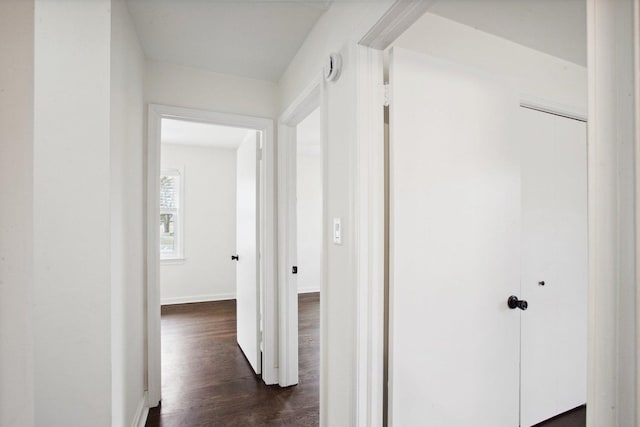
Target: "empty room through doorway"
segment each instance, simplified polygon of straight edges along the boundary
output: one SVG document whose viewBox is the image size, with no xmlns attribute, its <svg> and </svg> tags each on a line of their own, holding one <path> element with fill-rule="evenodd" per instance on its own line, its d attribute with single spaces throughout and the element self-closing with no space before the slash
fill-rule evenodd
<svg viewBox="0 0 640 427">
<path fill-rule="evenodd" d="M 161 118 L 159 217 L 160 285 L 162 347 L 162 406 L 149 418 L 180 423 L 185 414 L 183 410 L 191 406 L 194 398 L 208 400 L 209 418 L 213 415 L 221 420 L 236 419 L 237 414 L 219 410 L 229 396 L 238 401 L 254 401 L 262 386 L 261 279 L 260 245 L 261 197 L 260 173 L 262 136 L 259 130 L 170 118 Z M 228 391 L 236 389 L 236 396 Z"/>
</svg>

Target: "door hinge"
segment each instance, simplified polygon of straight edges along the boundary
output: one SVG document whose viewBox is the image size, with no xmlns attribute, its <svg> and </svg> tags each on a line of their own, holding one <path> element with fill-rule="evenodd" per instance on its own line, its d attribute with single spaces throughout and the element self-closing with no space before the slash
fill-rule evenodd
<svg viewBox="0 0 640 427">
<path fill-rule="evenodd" d="M 390 104 L 391 93 L 390 92 L 390 86 L 387 82 L 383 87 L 383 105 L 387 108 Z"/>
<path fill-rule="evenodd" d="M 259 148 L 257 151 L 257 158 L 259 161 L 262 160 L 262 150 L 263 152 L 262 148 Z"/>
</svg>

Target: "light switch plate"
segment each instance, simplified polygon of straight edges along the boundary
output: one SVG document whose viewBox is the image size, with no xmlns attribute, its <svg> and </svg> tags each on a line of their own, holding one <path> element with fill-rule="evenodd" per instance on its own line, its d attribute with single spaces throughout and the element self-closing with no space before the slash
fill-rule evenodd
<svg viewBox="0 0 640 427">
<path fill-rule="evenodd" d="M 333 221 L 333 243 L 339 245 L 343 244 L 342 243 L 342 235 L 341 222 L 341 218 L 334 218 Z"/>
</svg>

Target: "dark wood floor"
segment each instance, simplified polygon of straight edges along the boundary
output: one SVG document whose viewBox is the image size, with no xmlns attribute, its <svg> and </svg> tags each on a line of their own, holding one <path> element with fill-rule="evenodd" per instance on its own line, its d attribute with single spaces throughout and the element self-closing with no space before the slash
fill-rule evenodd
<svg viewBox="0 0 640 427">
<path fill-rule="evenodd" d="M 151 410 L 146 425 L 151 427 L 200 426 L 317 426 L 319 422 L 319 293 L 299 295 L 299 381 L 299 385 L 292 387 L 266 386 L 254 374 L 236 343 L 236 314 L 235 301 L 226 301 L 166 306 L 162 307 L 162 405 Z M 535 427 L 585 427 L 586 408 L 582 407 L 540 424 Z"/>
<path fill-rule="evenodd" d="M 586 427 L 586 408 L 584 405 L 573 410 L 538 424 L 533 427 Z"/>
<path fill-rule="evenodd" d="M 162 307 L 162 405 L 150 411 L 146 426 L 317 426 L 319 422 L 319 293 L 299 295 L 299 385 L 291 387 L 266 386 L 253 372 L 236 343 L 236 320 L 235 301 L 226 301 L 166 306 Z"/>
</svg>

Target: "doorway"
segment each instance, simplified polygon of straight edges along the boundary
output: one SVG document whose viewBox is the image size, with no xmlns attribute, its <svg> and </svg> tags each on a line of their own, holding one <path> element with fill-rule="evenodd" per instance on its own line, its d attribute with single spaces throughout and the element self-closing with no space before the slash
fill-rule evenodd
<svg viewBox="0 0 640 427">
<path fill-rule="evenodd" d="M 534 51 L 434 14 L 427 14 L 397 42 L 389 57 L 390 106 L 390 220 L 389 421 L 393 425 L 421 423 L 455 425 L 530 426 L 586 404 L 587 252 L 587 198 L 586 125 L 574 119 L 582 114 L 586 105 L 563 109 L 561 99 L 586 100 L 586 86 L 574 92 L 554 89 L 564 79 L 571 81 L 571 72 L 586 81 L 586 68 Z M 559 70 L 552 79 L 533 75 L 542 68 Z M 469 42 L 445 45 L 434 40 L 454 40 Z M 555 277 L 553 290 L 544 276 Z"/>
<path fill-rule="evenodd" d="M 160 225 L 160 286 L 163 311 L 171 311 L 169 306 L 217 301 L 236 301 L 236 333 L 238 346 L 256 374 L 261 374 L 260 331 L 259 225 L 260 221 L 259 203 L 260 133 L 254 130 L 172 119 L 161 119 Z"/>
<path fill-rule="evenodd" d="M 281 116 L 278 121 L 278 208 L 278 222 L 280 313 L 280 359 L 279 374 L 281 387 L 300 384 L 300 368 L 318 383 L 312 386 L 315 394 L 314 400 L 319 401 L 320 356 L 319 351 L 320 342 L 319 331 L 320 312 L 322 305 L 321 298 L 324 276 L 324 250 L 325 240 L 323 236 L 325 218 L 324 207 L 324 154 L 322 144 L 320 101 L 321 79 L 317 76 Z M 312 324 L 301 324 L 301 307 L 304 302 L 306 320 L 315 319 Z M 301 356 L 302 351 L 306 352 L 303 367 Z M 310 345 L 309 337 L 316 341 L 315 345 Z M 309 317 L 309 313 L 317 311 L 317 315 Z M 305 342 L 299 342 L 302 334 Z"/>
<path fill-rule="evenodd" d="M 309 402 L 319 415 L 320 369 L 320 306 L 321 302 L 323 213 L 322 156 L 320 130 L 320 111 L 316 109 L 301 121 L 296 127 L 296 240 L 297 262 L 295 267 L 298 296 L 298 328 L 299 380 L 297 386 L 308 390 Z"/>
<path fill-rule="evenodd" d="M 156 406 L 161 397 L 161 313 L 184 312 L 176 303 L 193 308 L 198 304 L 219 306 L 219 313 L 233 312 L 233 319 L 227 319 L 225 324 L 233 323 L 234 351 L 239 354 L 252 375 L 261 375 L 260 383 L 271 384 L 277 382 L 274 336 L 275 323 L 274 276 L 273 229 L 274 213 L 273 192 L 268 190 L 273 178 L 272 121 L 264 119 L 157 105 L 151 105 L 149 109 L 148 218 L 148 286 L 149 314 L 148 350 L 149 364 L 148 384 L 150 407 Z"/>
<path fill-rule="evenodd" d="M 261 132 L 253 129 L 230 127 L 200 122 L 163 118 L 161 123 L 160 226 L 160 268 L 163 405 L 151 414 L 165 420 L 192 404 L 186 396 L 213 384 L 206 397 L 212 402 L 232 392 L 217 384 L 237 384 L 239 388 L 248 381 L 259 379 L 262 372 L 260 282 L 260 206 Z M 243 392 L 233 398 L 239 400 L 254 397 Z"/>
</svg>

